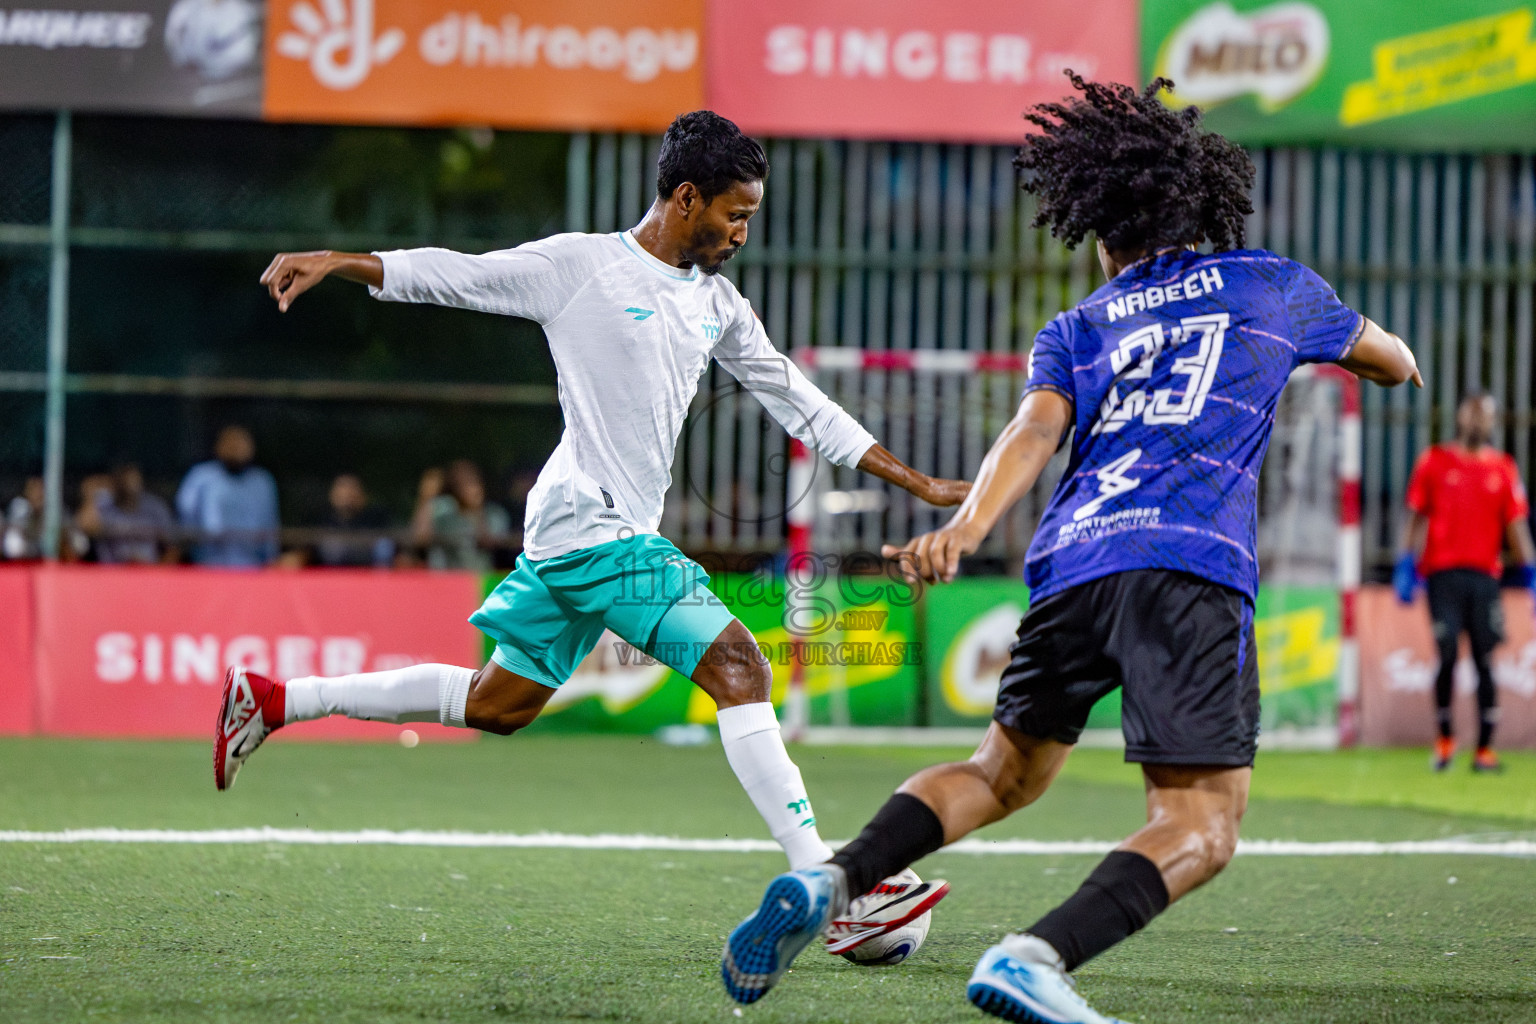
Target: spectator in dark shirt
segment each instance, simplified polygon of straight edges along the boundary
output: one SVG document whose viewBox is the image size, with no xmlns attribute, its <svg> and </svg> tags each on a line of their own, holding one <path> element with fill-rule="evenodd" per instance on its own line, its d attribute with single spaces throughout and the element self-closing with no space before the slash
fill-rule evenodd
<svg viewBox="0 0 1536 1024">
<path fill-rule="evenodd" d="M 311 564 L 335 567 L 389 567 L 394 561 L 395 544 L 392 538 L 381 534 L 388 528 L 388 517 L 384 509 L 370 503 L 361 479 L 356 474 L 342 473 L 333 480 L 329 493 L 329 510 L 322 524 L 322 532 L 314 544 L 310 556 Z"/>
<path fill-rule="evenodd" d="M 115 467 L 109 476 L 92 478 L 82 485 L 82 505 L 77 516 L 77 526 L 94 544 L 97 561 L 108 564 L 142 563 L 173 563 L 179 559 L 179 551 L 174 542 L 175 521 L 167 503 L 159 497 L 146 491 L 141 470 L 134 463 L 124 463 Z"/>
<path fill-rule="evenodd" d="M 506 507 L 510 523 L 509 531 L 504 540 L 493 552 L 493 561 L 497 569 L 510 569 L 515 567 L 516 560 L 523 548 L 522 536 L 528 497 L 538 479 L 538 469 L 525 467 L 514 470 L 509 478 L 506 491 L 507 503 Z"/>
</svg>

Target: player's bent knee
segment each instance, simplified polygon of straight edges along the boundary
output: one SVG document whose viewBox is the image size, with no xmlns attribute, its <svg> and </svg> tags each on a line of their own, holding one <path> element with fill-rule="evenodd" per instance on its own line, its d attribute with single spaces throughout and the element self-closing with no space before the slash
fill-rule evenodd
<svg viewBox="0 0 1536 1024">
<path fill-rule="evenodd" d="M 465 703 L 464 720 L 466 725 L 477 730 L 503 736 L 511 735 L 530 724 L 538 717 L 554 689 L 489 665 L 477 673 Z"/>
<path fill-rule="evenodd" d="M 1218 814 L 1209 817 L 1190 833 L 1190 843 L 1204 867 L 1205 878 L 1213 877 L 1227 866 L 1235 854 L 1238 840 L 1238 822 L 1234 815 Z"/>
<path fill-rule="evenodd" d="M 520 709 L 500 712 L 489 716 L 477 716 L 473 719 L 467 719 L 467 723 L 482 731 L 503 736 L 510 736 L 533 722 L 538 716 L 538 710 Z"/>
<path fill-rule="evenodd" d="M 1236 825 L 1223 822 L 1206 834 L 1206 861 L 1210 874 L 1214 875 L 1222 870 L 1229 864 L 1236 852 L 1238 837 Z"/>
<path fill-rule="evenodd" d="M 1013 772 L 992 775 L 988 780 L 995 798 L 1010 814 L 1032 803 L 1039 795 L 1040 787 L 1024 774 Z"/>
<path fill-rule="evenodd" d="M 736 644 L 718 640 L 711 646 L 693 679 L 721 708 L 770 701 L 772 681 L 771 667 L 755 644 Z"/>
</svg>

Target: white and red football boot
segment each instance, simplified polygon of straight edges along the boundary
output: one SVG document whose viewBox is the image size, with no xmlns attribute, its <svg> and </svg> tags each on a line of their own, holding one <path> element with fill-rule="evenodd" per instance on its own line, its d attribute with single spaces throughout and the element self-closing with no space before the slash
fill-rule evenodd
<svg viewBox="0 0 1536 1024">
<path fill-rule="evenodd" d="M 841 955 L 877 936 L 896 930 L 931 909 L 949 893 L 949 884 L 942 880 L 924 881 L 909 868 L 884 880 L 869 892 L 850 901 L 846 912 L 830 921 L 826 929 L 826 948 L 830 954 Z"/>
<path fill-rule="evenodd" d="M 286 695 L 284 684 L 237 667 L 231 667 L 226 670 L 213 747 L 213 764 L 216 788 L 221 791 L 229 789 L 244 762 L 270 734 L 284 724 Z"/>
</svg>

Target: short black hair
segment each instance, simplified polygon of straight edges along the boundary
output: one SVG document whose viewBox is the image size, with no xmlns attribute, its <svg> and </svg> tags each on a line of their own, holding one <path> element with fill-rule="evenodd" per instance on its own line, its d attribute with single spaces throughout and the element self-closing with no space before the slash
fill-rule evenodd
<svg viewBox="0 0 1536 1024">
<path fill-rule="evenodd" d="M 768 163 L 762 145 L 741 132 L 735 123 L 707 109 L 682 114 L 672 122 L 663 136 L 658 164 L 657 191 L 660 198 L 669 198 L 681 183 L 692 182 L 707 203 L 737 183 L 764 180 L 768 173 Z"/>
<path fill-rule="evenodd" d="M 1021 187 L 1039 198 L 1034 226 L 1048 226 L 1052 234 L 1073 248 L 1091 231 L 1113 252 L 1146 252 L 1208 240 L 1217 252 L 1243 246 L 1245 216 L 1253 212 L 1249 195 L 1255 168 L 1243 149 L 1219 134 L 1203 132 L 1199 107 L 1171 110 L 1156 97 L 1161 90 L 1174 88 L 1170 79 L 1156 78 L 1140 93 L 1128 85 L 1091 83 L 1069 70 L 1065 73 L 1081 96 L 1034 106 L 1024 116 L 1041 130 L 1026 139 L 1014 162 L 1024 176 Z"/>
</svg>

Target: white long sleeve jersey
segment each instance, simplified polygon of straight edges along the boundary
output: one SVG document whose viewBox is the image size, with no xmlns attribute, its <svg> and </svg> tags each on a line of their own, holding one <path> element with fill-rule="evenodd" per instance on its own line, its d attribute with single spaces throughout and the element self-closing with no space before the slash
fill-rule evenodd
<svg viewBox="0 0 1536 1024">
<path fill-rule="evenodd" d="M 565 431 L 528 498 L 524 540 L 527 557 L 540 560 L 636 534 L 658 532 L 677 441 L 699 381 L 713 357 L 750 391 L 788 432 L 835 463 L 854 467 L 875 441 L 865 429 L 810 382 L 788 358 L 774 348 L 747 301 L 726 278 L 676 268 L 649 254 L 629 232 L 609 234 L 566 233 L 485 255 L 471 255 L 433 248 L 381 252 L 384 285 L 370 292 L 386 301 L 422 302 L 529 318 L 543 325 L 556 367 Z"/>
</svg>

